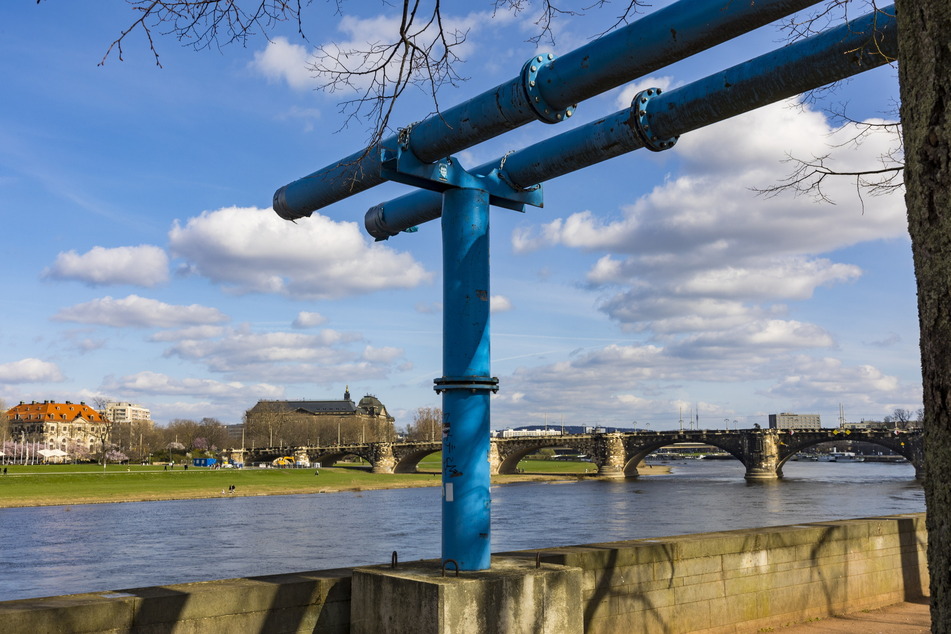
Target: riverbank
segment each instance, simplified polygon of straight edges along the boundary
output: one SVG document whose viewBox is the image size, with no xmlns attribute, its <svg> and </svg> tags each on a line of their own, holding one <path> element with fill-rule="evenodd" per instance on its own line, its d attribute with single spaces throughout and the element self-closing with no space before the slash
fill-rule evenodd
<svg viewBox="0 0 951 634">
<path fill-rule="evenodd" d="M 51 465 L 47 466 L 10 466 L 6 475 L 0 476 L 0 508 L 72 505 L 259 496 L 312 494 L 439 486 L 442 479 L 437 471 L 407 474 L 375 474 L 357 466 L 314 469 L 231 469 L 183 468 L 179 465 L 170 470 L 153 466 L 110 466 L 104 470 L 97 466 Z M 597 477 L 592 473 L 582 473 L 583 463 L 570 470 L 561 463 L 557 463 L 558 472 L 544 472 L 533 462 L 523 473 L 492 476 L 493 486 L 521 482 L 556 481 L 577 481 Z M 653 466 L 641 470 L 642 475 L 659 475 L 669 472 L 669 468 Z M 556 464 L 540 462 L 542 467 Z"/>
</svg>

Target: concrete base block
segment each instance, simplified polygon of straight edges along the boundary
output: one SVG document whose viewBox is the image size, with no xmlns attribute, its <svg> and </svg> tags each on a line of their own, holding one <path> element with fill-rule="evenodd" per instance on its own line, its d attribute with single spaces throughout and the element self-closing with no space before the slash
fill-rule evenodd
<svg viewBox="0 0 951 634">
<path fill-rule="evenodd" d="M 579 634 L 583 633 L 582 572 L 578 568 L 548 564 L 536 568 L 535 562 L 523 559 L 493 558 L 490 571 L 462 571 L 457 578 L 451 564 L 443 577 L 440 562 L 415 562 L 401 565 L 396 569 L 381 566 L 355 569 L 352 578 L 351 613 L 351 634 L 402 634 L 523 634 Z"/>
</svg>

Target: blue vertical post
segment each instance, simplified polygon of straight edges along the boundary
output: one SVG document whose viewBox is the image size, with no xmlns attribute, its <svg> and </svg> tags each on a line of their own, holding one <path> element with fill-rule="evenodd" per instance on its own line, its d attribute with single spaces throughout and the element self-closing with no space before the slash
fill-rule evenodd
<svg viewBox="0 0 951 634">
<path fill-rule="evenodd" d="M 442 514 L 442 559 L 454 560 L 460 570 L 485 570 L 490 568 L 490 531 L 491 515 L 489 454 L 490 398 L 499 381 L 490 377 L 489 295 L 489 193 L 481 189 L 455 188 L 443 192 L 442 224 L 444 279 L 443 340 L 443 377 L 435 381 L 437 392 L 441 392 L 443 401 Z"/>
</svg>

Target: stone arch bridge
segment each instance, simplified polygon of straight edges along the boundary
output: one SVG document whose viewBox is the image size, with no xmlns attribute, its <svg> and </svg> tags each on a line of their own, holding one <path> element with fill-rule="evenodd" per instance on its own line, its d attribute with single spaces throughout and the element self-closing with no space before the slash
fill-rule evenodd
<svg viewBox="0 0 951 634">
<path fill-rule="evenodd" d="M 601 433 L 536 437 L 492 438 L 489 455 L 492 474 L 515 473 L 518 462 L 523 458 L 544 448 L 568 448 L 589 456 L 601 477 L 634 477 L 638 475 L 637 466 L 646 456 L 661 448 L 682 443 L 697 443 L 715 446 L 730 454 L 744 465 L 746 480 L 768 480 L 782 477 L 782 466 L 799 452 L 822 443 L 848 440 L 876 444 L 903 456 L 915 467 L 916 477 L 922 479 L 924 466 L 921 431 L 847 430 L 836 429 L 800 430 L 751 429 L 730 431 L 700 430 Z M 311 461 L 330 467 L 345 456 L 358 456 L 370 464 L 373 473 L 414 473 L 423 457 L 442 450 L 442 442 L 375 442 L 313 447 L 244 449 L 244 462 L 270 461 L 280 456 L 307 456 Z"/>
</svg>

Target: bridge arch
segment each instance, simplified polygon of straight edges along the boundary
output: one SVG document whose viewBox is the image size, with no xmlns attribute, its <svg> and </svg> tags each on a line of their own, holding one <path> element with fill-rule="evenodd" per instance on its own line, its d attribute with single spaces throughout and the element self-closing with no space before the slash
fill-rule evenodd
<svg viewBox="0 0 951 634">
<path fill-rule="evenodd" d="M 497 452 L 499 461 L 495 473 L 502 474 L 517 474 L 517 466 L 522 459 L 545 448 L 563 448 L 575 450 L 591 456 L 591 436 L 584 435 L 571 437 L 565 436 L 553 436 L 531 437 L 512 439 L 493 439 L 493 444 Z"/>
<path fill-rule="evenodd" d="M 416 473 L 420 462 L 427 456 L 440 452 L 442 448 L 440 445 L 435 447 L 427 447 L 415 448 L 408 451 L 394 451 L 394 456 L 396 459 L 396 464 L 394 468 L 394 473 Z"/>
<path fill-rule="evenodd" d="M 783 466 L 796 455 L 806 449 L 819 445 L 834 442 L 860 442 L 877 445 L 893 452 L 905 458 L 914 466 L 917 480 L 921 478 L 923 473 L 923 458 L 919 435 L 872 433 L 859 431 L 854 433 L 833 435 L 830 439 L 827 433 L 824 437 L 817 437 L 812 434 L 782 434 L 779 443 L 779 459 L 776 471 L 781 475 Z"/>
<path fill-rule="evenodd" d="M 633 477 L 639 475 L 637 466 L 651 454 L 661 448 L 690 443 L 698 443 L 697 438 L 686 438 L 670 437 L 652 438 L 648 436 L 629 436 L 626 440 L 625 445 L 627 460 L 624 466 L 624 472 L 625 476 Z M 714 436 L 704 438 L 702 444 L 714 446 L 728 453 L 746 468 L 742 447 L 733 438 L 720 438 Z"/>
</svg>

